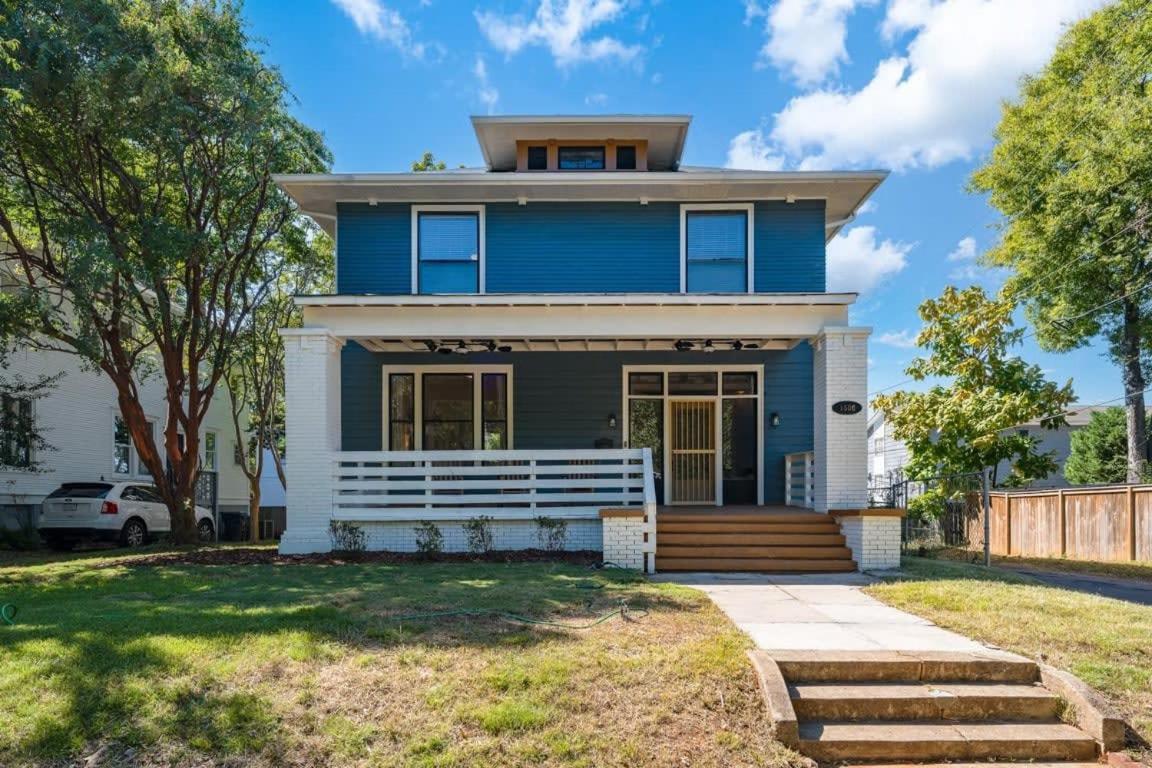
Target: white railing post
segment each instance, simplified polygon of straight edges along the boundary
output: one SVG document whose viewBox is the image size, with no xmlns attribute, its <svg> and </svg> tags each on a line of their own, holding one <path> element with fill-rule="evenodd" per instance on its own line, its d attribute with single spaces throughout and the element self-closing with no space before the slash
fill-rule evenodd
<svg viewBox="0 0 1152 768">
<path fill-rule="evenodd" d="M 805 508 L 813 509 L 814 503 L 814 484 L 813 461 L 814 457 L 813 452 L 806 452 L 804 455 L 804 488 L 805 486 L 804 504 Z"/>
<path fill-rule="evenodd" d="M 529 459 L 529 494 L 530 498 L 529 507 L 534 517 L 536 515 L 537 505 L 537 463 L 536 459 Z"/>
<path fill-rule="evenodd" d="M 656 572 L 655 563 L 657 540 L 657 510 L 652 453 L 649 447 L 641 448 L 644 505 L 645 513 L 645 542 L 644 551 L 646 571 L 651 574 Z"/>
<path fill-rule="evenodd" d="M 793 454 L 787 454 L 784 458 L 785 470 L 784 475 L 785 485 L 784 494 L 785 504 L 791 506 L 793 501 L 792 474 L 794 470 L 793 463 Z"/>
</svg>

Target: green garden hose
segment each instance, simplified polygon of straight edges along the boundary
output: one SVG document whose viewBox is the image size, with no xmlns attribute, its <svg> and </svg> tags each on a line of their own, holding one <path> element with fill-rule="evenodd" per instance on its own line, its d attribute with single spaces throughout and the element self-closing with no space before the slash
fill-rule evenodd
<svg viewBox="0 0 1152 768">
<path fill-rule="evenodd" d="M 4 604 L 0 606 L 0 620 L 9 625 L 15 625 L 16 607 L 14 604 Z"/>
</svg>

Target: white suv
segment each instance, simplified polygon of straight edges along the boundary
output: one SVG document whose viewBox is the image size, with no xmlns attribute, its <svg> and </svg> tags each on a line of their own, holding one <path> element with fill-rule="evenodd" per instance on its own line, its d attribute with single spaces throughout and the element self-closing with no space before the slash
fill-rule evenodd
<svg viewBox="0 0 1152 768">
<path fill-rule="evenodd" d="M 137 482 L 99 482 L 64 483 L 43 500 L 38 529 L 41 536 L 52 549 L 69 549 L 78 541 L 84 539 L 111 540 L 128 547 L 139 547 L 158 535 L 170 533 L 170 515 L 154 486 Z M 212 541 L 215 533 L 213 517 L 207 509 L 197 506 L 195 510 L 198 534 L 201 541 Z"/>
</svg>

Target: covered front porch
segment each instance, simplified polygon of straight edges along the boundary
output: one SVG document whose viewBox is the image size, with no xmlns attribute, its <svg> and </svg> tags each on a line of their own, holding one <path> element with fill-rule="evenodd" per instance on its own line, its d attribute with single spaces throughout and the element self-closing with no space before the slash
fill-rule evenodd
<svg viewBox="0 0 1152 768">
<path fill-rule="evenodd" d="M 765 296 L 532 297 L 486 296 L 320 297 L 304 299 L 305 328 L 286 330 L 288 440 L 293 449 L 284 552 L 330 549 L 327 530 L 331 520 L 347 520 L 365 528 L 371 548 L 411 550 L 414 523 L 431 520 L 443 530 L 446 549 L 464 549 L 463 523 L 479 516 L 492 518 L 498 550 L 534 547 L 539 518 L 566 520 L 566 548 L 610 551 L 633 567 L 655 568 L 657 518 L 679 509 L 754 507 L 763 512 L 793 504 L 820 512 L 866 505 L 864 414 L 833 414 L 832 403 L 865 400 L 867 330 L 845 326 L 848 297 L 815 294 Z M 640 542 L 616 551 L 608 533 L 626 529 Z"/>
</svg>

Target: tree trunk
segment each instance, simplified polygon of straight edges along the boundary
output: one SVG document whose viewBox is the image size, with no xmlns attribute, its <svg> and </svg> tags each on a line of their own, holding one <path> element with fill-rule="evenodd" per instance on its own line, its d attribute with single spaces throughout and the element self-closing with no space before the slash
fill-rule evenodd
<svg viewBox="0 0 1152 768">
<path fill-rule="evenodd" d="M 257 476 L 254 480 L 250 478 L 250 499 L 249 503 L 250 521 L 249 542 L 254 543 L 260 541 L 260 507 L 261 499 L 260 478 Z"/>
<path fill-rule="evenodd" d="M 1130 300 L 1124 302 L 1124 309 L 1121 348 L 1122 377 L 1124 386 L 1127 429 L 1127 483 L 1137 483 L 1143 481 L 1147 441 L 1144 391 L 1147 387 L 1141 361 L 1140 306 Z"/>
</svg>

